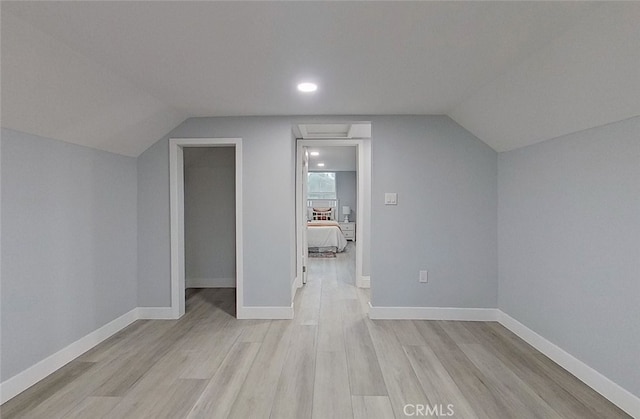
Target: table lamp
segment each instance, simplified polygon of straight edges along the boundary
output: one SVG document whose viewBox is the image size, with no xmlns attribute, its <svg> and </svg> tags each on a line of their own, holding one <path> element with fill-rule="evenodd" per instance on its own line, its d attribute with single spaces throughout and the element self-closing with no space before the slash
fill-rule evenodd
<svg viewBox="0 0 640 419">
<path fill-rule="evenodd" d="M 343 205 L 342 210 L 344 217 L 344 221 L 345 223 L 349 222 L 348 217 L 351 213 L 351 208 L 348 206 L 344 206 Z"/>
</svg>

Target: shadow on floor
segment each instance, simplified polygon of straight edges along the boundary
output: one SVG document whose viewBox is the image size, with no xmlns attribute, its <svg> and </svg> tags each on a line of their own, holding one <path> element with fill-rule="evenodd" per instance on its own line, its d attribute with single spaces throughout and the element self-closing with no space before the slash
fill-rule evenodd
<svg viewBox="0 0 640 419">
<path fill-rule="evenodd" d="M 186 305 L 186 313 L 188 313 L 195 307 L 202 304 L 209 306 L 213 309 L 220 309 L 232 317 L 236 317 L 236 288 L 190 288 L 185 291 Z"/>
</svg>

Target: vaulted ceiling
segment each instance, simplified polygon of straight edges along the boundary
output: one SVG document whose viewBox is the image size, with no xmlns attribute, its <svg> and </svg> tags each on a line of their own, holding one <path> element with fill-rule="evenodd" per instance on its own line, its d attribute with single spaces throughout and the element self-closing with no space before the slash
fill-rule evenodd
<svg viewBox="0 0 640 419">
<path fill-rule="evenodd" d="M 135 157 L 185 119 L 192 116 L 289 115 L 447 114 L 497 151 L 510 150 L 580 130 L 640 115 L 640 2 L 201 2 L 107 1 L 47 2 L 2 1 L 1 54 L 2 126 Z M 315 95 L 299 95 L 294 86 L 302 80 L 314 80 L 321 86 Z"/>
</svg>

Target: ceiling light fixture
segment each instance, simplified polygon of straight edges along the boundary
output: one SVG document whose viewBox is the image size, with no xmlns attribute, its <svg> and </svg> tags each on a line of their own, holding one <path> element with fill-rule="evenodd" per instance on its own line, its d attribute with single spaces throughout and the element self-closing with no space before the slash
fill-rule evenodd
<svg viewBox="0 0 640 419">
<path fill-rule="evenodd" d="M 317 166 L 319 167 L 323 167 L 326 165 L 323 163 L 318 163 Z"/>
<path fill-rule="evenodd" d="M 314 156 L 319 156 L 320 153 L 317 151 L 313 151 L 309 153 L 311 154 L 309 155 Z"/>
<path fill-rule="evenodd" d="M 315 92 L 318 88 L 317 84 L 308 82 L 304 82 L 299 84 L 298 83 L 297 87 L 300 92 L 308 93 Z"/>
</svg>

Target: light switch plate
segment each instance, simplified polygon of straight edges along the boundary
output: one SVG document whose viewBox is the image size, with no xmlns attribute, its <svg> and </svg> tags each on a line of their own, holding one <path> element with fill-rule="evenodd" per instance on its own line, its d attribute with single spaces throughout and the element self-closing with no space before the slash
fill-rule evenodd
<svg viewBox="0 0 640 419">
<path fill-rule="evenodd" d="M 385 205 L 397 205 L 397 193 L 385 193 Z"/>
</svg>

